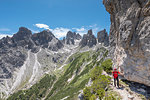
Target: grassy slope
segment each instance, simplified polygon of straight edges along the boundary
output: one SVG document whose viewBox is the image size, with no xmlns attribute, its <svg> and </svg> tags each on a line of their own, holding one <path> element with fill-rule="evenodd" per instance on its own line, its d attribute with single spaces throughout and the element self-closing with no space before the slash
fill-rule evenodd
<svg viewBox="0 0 150 100">
<path fill-rule="evenodd" d="M 50 92 L 46 99 L 49 100 L 58 100 L 63 98 L 67 96 L 70 96 L 65 100 L 69 100 L 73 98 L 79 94 L 79 90 L 82 90 L 85 86 L 85 85 L 89 80 L 90 76 L 89 73 L 92 68 L 97 64 L 101 63 L 103 61 L 104 57 L 99 61 L 96 60 L 97 58 L 100 54 L 101 53 L 103 53 L 103 56 L 105 56 L 107 55 L 107 51 L 104 52 L 104 49 L 101 49 L 97 52 L 90 52 L 78 53 L 74 55 L 69 58 L 71 60 L 70 64 L 67 65 L 67 69 L 64 74 L 64 75 L 61 76 L 56 83 L 53 88 Z M 89 63 L 89 64 L 85 66 L 84 70 L 81 72 L 80 73 L 81 69 L 81 66 L 85 63 Z M 70 83 L 68 82 L 67 82 L 69 78 L 71 78 L 74 73 L 75 73 L 75 77 L 74 78 Z"/>
<path fill-rule="evenodd" d="M 9 100 L 36 100 L 36 98 L 39 98 L 40 99 L 44 97 L 48 88 L 51 87 L 56 78 L 55 76 L 47 75 L 45 75 L 41 80 L 30 88 L 31 89 L 25 90 L 21 90 L 16 93 L 15 93 L 11 96 L 7 99 Z"/>
<path fill-rule="evenodd" d="M 97 51 L 98 52 L 90 51 L 81 53 L 77 53 L 73 55 L 69 58 L 69 64 L 66 65 L 63 70 L 64 72 L 60 74 L 59 73 L 60 77 L 57 80 L 53 86 L 53 87 L 46 98 L 46 100 L 59 100 L 67 96 L 70 96 L 65 100 L 69 99 L 68 100 L 75 98 L 77 98 L 78 93 L 79 95 L 79 90 L 82 90 L 85 86 L 85 85 L 89 80 L 90 76 L 89 75 L 90 70 L 94 67 L 93 66 L 100 64 L 104 59 L 108 52 L 103 48 L 102 48 Z M 40 99 L 45 97 L 47 91 L 52 85 L 56 79 L 56 76 L 47 75 L 43 78 L 37 83 L 27 90 L 21 90 L 9 97 L 8 100 L 22 100 L 23 97 L 23 100 L 34 100 L 37 98 L 39 98 Z M 101 54 L 103 54 L 100 56 L 104 56 L 98 61 L 97 62 L 97 57 Z M 69 80 L 73 75 L 75 76 L 71 82 L 68 82 L 68 78 Z M 82 69 L 82 66 L 83 68 L 85 64 L 85 68 L 83 70 Z"/>
</svg>

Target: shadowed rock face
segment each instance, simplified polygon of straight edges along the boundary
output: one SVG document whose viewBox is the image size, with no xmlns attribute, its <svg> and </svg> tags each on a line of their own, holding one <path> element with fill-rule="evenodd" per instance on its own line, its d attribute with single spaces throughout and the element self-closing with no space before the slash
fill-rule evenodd
<svg viewBox="0 0 150 100">
<path fill-rule="evenodd" d="M 54 35 L 49 31 L 44 31 L 46 30 L 42 31 L 43 32 L 33 34 L 32 39 L 35 43 L 37 46 L 43 45 L 43 47 L 48 47 L 48 42 L 50 42 L 54 37 Z"/>
<path fill-rule="evenodd" d="M 103 30 L 98 32 L 97 34 L 97 38 L 99 43 L 103 43 L 105 45 L 103 46 L 108 46 L 109 44 L 109 37 L 105 29 Z"/>
<path fill-rule="evenodd" d="M 24 40 L 28 40 L 28 38 L 30 38 L 32 34 L 32 32 L 26 28 L 24 27 L 20 27 L 18 32 L 15 34 L 14 33 L 13 39 L 16 41 Z"/>
<path fill-rule="evenodd" d="M 76 35 L 76 39 L 78 40 L 82 39 L 82 37 L 78 32 Z"/>
<path fill-rule="evenodd" d="M 70 31 L 67 33 L 66 40 L 66 44 L 73 44 L 74 46 L 74 41 L 76 33 L 74 33 Z"/>
<path fill-rule="evenodd" d="M 82 47 L 89 46 L 87 47 L 92 47 L 97 44 L 96 37 L 93 35 L 92 30 L 89 30 L 87 34 L 84 34 L 82 39 L 79 45 Z"/>
<path fill-rule="evenodd" d="M 59 49 L 63 47 L 62 41 L 61 43 L 60 40 L 58 40 L 49 30 L 45 30 L 39 33 L 33 34 L 32 37 L 31 37 L 34 42 L 36 46 L 41 46 L 43 48 L 48 48 L 53 51 L 57 51 Z"/>
<path fill-rule="evenodd" d="M 73 46 L 75 44 L 75 40 L 80 40 L 82 38 L 80 34 L 76 34 L 75 32 L 68 31 L 66 36 L 67 37 L 63 39 L 62 42 L 67 44 L 70 45 L 72 44 Z"/>
<path fill-rule="evenodd" d="M 113 54 L 112 57 L 114 61 L 114 65 L 115 67 L 120 66 L 122 71 L 123 72 L 126 79 L 137 82 L 145 84 L 149 86 L 150 86 L 150 1 L 148 0 L 103 0 L 103 4 L 105 5 L 106 9 L 110 14 L 111 22 L 111 27 L 109 35 L 109 40 L 111 48 L 110 51 Z"/>
</svg>

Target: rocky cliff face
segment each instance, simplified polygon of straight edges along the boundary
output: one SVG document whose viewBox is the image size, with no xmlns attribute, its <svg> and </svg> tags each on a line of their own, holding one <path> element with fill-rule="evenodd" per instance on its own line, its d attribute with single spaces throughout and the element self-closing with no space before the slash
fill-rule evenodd
<svg viewBox="0 0 150 100">
<path fill-rule="evenodd" d="M 103 46 L 108 46 L 109 44 L 109 37 L 106 31 L 106 29 L 102 30 L 97 33 L 97 38 L 99 43 L 103 43 L 105 45 Z"/>
<path fill-rule="evenodd" d="M 96 38 L 93 34 L 92 30 L 89 30 L 87 34 L 84 34 L 82 39 L 79 45 L 82 47 L 89 46 L 87 47 L 92 47 L 97 44 L 97 42 Z"/>
<path fill-rule="evenodd" d="M 114 61 L 114 67 L 120 66 L 122 71 L 123 72 L 126 79 L 137 82 L 145 84 L 149 86 L 150 86 L 150 1 L 148 0 L 103 0 L 103 4 L 105 5 L 106 9 L 110 14 L 111 19 L 110 40 L 111 52 L 113 53 L 112 57 Z"/>
</svg>

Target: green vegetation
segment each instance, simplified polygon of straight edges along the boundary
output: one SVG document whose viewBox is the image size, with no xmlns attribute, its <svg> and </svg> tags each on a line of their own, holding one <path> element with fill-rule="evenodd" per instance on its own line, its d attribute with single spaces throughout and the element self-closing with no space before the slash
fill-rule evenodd
<svg viewBox="0 0 150 100">
<path fill-rule="evenodd" d="M 83 91 L 84 95 L 84 99 L 87 100 L 89 100 L 91 98 L 92 94 L 92 92 L 91 94 L 92 90 L 91 87 L 85 87 L 85 89 Z"/>
<path fill-rule="evenodd" d="M 100 49 L 98 50 L 100 51 L 94 52 L 90 51 L 81 53 L 77 53 L 73 55 L 69 58 L 68 62 L 70 62 L 69 64 L 64 67 L 65 73 L 64 71 L 64 75 L 63 75 L 58 79 L 53 88 L 50 92 L 46 99 L 49 100 L 59 100 L 65 97 L 70 96 L 65 100 L 69 100 L 72 99 L 79 94 L 79 91 L 83 89 L 89 80 L 90 76 L 90 70 L 99 62 L 100 64 L 100 60 L 102 62 L 104 58 L 102 57 L 102 59 L 98 60 L 97 59 L 101 52 L 102 56 L 107 55 L 106 54 L 106 52 L 104 48 Z M 68 79 L 72 78 L 73 75 L 75 77 L 69 82 L 68 83 Z M 96 73 L 98 74 L 100 72 L 100 74 L 102 70 L 100 70 Z M 94 97 L 95 96 L 91 96 L 91 100 L 93 99 Z M 86 64 L 88 65 L 85 65 Z"/>
<path fill-rule="evenodd" d="M 103 75 L 102 74 L 102 70 L 104 70 L 108 73 L 110 73 L 112 69 L 111 66 L 112 68 L 112 63 L 111 59 L 107 59 L 100 64 L 102 65 L 98 64 L 96 65 L 100 65 L 95 67 L 91 70 L 90 75 L 90 77 L 92 81 L 93 82 L 91 86 L 87 87 L 85 87 L 84 91 L 83 89 L 84 99 L 87 100 L 96 100 L 96 98 L 99 98 L 100 100 L 104 99 L 102 100 L 121 100 L 121 97 L 117 94 L 119 93 L 113 92 L 115 91 L 110 90 L 109 85 L 111 81 L 110 82 L 111 78 L 111 77 Z"/>
<path fill-rule="evenodd" d="M 92 81 L 98 79 L 99 75 L 100 76 L 102 72 L 102 67 L 96 66 L 92 71 L 91 69 L 90 76 L 92 80 Z"/>
<path fill-rule="evenodd" d="M 36 100 L 38 97 L 38 99 L 43 98 L 46 94 L 47 89 L 49 89 L 52 85 L 56 78 L 55 76 L 47 75 L 45 75 L 39 82 L 34 85 L 29 89 L 27 90 L 21 90 L 16 93 L 15 93 L 7 99 L 10 100 Z"/>
<path fill-rule="evenodd" d="M 105 89 L 108 85 L 110 81 L 109 82 L 109 77 L 102 75 L 101 74 L 103 69 L 104 68 L 100 66 L 103 61 L 107 55 L 108 53 L 107 49 L 101 48 L 100 49 L 96 51 L 91 51 L 85 52 L 79 53 L 81 52 L 76 53 L 69 57 L 69 58 L 67 62 L 69 63 L 63 67 L 62 71 L 58 70 L 57 69 L 54 73 L 55 76 L 47 75 L 29 89 L 27 90 L 21 90 L 9 97 L 8 100 L 33 100 L 45 98 L 47 100 L 59 100 L 65 97 L 69 97 L 64 100 L 76 100 L 80 92 L 79 91 L 84 89 L 90 78 L 92 79 L 93 83 L 91 87 L 87 87 L 84 91 L 86 100 L 96 100 L 94 99 L 98 97 L 100 98 L 104 96 L 105 96 Z M 57 76 L 57 81 L 56 79 Z"/>
<path fill-rule="evenodd" d="M 98 97 L 99 97 L 100 100 L 105 96 L 105 88 L 108 87 L 109 83 L 110 85 L 110 77 L 109 76 L 101 75 L 102 70 L 101 67 L 97 66 L 91 70 L 90 78 L 91 78 L 93 82 L 91 86 L 90 87 L 86 87 L 83 91 L 84 95 L 84 99 L 87 100 L 93 100 L 93 98 Z"/>
<path fill-rule="evenodd" d="M 54 100 L 58 100 L 63 98 L 69 95 L 69 97 L 68 100 L 69 100 L 69 98 L 72 98 L 75 94 L 76 93 L 80 90 L 84 88 L 85 84 L 88 82 L 89 78 L 89 73 L 88 75 L 89 70 L 93 67 L 93 63 L 88 64 L 82 72 L 80 74 L 81 68 L 81 67 L 83 64 L 84 63 L 89 59 L 90 59 L 91 55 L 90 57 L 90 52 L 83 52 L 85 53 L 80 53 L 70 57 L 71 62 L 67 65 L 66 64 L 65 70 L 66 70 L 63 76 L 61 76 L 55 84 L 53 88 L 50 92 L 46 99 Z M 75 76 L 73 80 L 69 82 L 68 83 L 68 79 L 70 79 L 75 73 Z"/>
<path fill-rule="evenodd" d="M 105 71 L 108 73 L 111 73 L 112 69 L 112 60 L 111 59 L 107 59 L 103 62 L 102 62 L 101 66 L 104 70 Z"/>
</svg>

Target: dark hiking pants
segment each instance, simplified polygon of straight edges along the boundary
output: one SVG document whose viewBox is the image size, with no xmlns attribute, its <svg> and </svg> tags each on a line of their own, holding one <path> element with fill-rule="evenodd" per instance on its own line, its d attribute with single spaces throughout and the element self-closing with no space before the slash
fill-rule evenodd
<svg viewBox="0 0 150 100">
<path fill-rule="evenodd" d="M 116 88 L 116 82 L 117 80 L 117 85 L 119 88 L 119 81 L 118 77 L 116 78 L 114 78 L 114 84 Z"/>
</svg>

